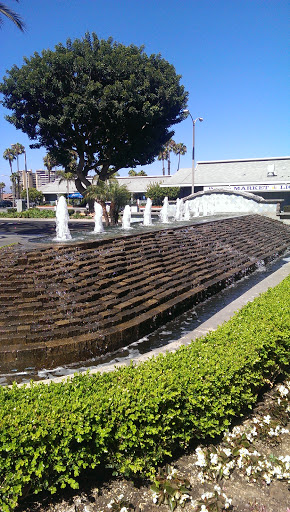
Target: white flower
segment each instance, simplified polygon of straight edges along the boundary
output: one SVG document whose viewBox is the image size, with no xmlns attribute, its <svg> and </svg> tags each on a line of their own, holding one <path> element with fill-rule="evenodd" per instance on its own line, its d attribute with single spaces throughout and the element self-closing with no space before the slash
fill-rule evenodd
<svg viewBox="0 0 290 512">
<path fill-rule="evenodd" d="M 111 509 L 113 504 L 115 503 L 114 499 L 113 499 L 108 503 L 107 508 Z"/>
<path fill-rule="evenodd" d="M 196 447 L 196 452 L 198 459 L 196 463 L 194 464 L 201 467 L 205 467 L 207 465 L 204 453 L 202 449 L 198 447 L 197 449 Z"/>
<path fill-rule="evenodd" d="M 266 473 L 264 473 L 263 476 L 264 479 L 268 485 L 271 483 L 271 479 L 269 475 Z"/>
<path fill-rule="evenodd" d="M 127 507 L 122 507 L 120 511 L 121 512 L 128 512 L 128 511 Z"/>
<path fill-rule="evenodd" d="M 247 450 L 249 449 L 243 448 L 242 447 L 239 451 L 240 456 L 242 457 L 250 454 L 251 453 Z"/>
<path fill-rule="evenodd" d="M 211 464 L 216 465 L 218 464 L 218 455 L 216 454 L 212 454 L 211 452 L 210 456 L 210 460 Z"/>
<path fill-rule="evenodd" d="M 181 505 L 188 499 L 190 499 L 190 496 L 187 494 L 183 494 L 180 499 L 179 502 L 180 506 Z"/>
<path fill-rule="evenodd" d="M 219 495 L 221 491 L 221 490 L 220 486 L 216 485 L 215 484 L 214 489 Z"/>
<path fill-rule="evenodd" d="M 248 466 L 246 470 L 246 473 L 249 477 L 251 474 L 252 470 L 252 466 Z"/>
<path fill-rule="evenodd" d="M 120 494 L 118 497 L 118 500 L 122 500 L 124 498 L 124 494 Z"/>
<path fill-rule="evenodd" d="M 204 500 L 210 498 L 211 498 L 215 495 L 214 494 L 210 492 L 207 492 L 201 495 L 201 499 Z"/>
<path fill-rule="evenodd" d="M 269 424 L 271 419 L 271 416 L 269 415 L 265 416 L 264 415 L 263 421 L 264 423 Z"/>
<path fill-rule="evenodd" d="M 228 457 L 232 454 L 231 449 L 227 448 L 223 448 L 223 452 L 224 452 L 227 457 L 228 455 Z"/>
<path fill-rule="evenodd" d="M 209 512 L 206 506 L 204 505 L 202 505 L 200 509 L 200 512 Z"/>
<path fill-rule="evenodd" d="M 205 482 L 204 474 L 201 472 L 199 472 L 197 476 L 200 482 L 203 483 Z"/>
<path fill-rule="evenodd" d="M 289 392 L 289 391 L 285 386 L 281 385 L 279 386 L 277 387 L 279 388 L 277 388 L 282 397 L 287 396 L 287 395 Z"/>
<path fill-rule="evenodd" d="M 154 504 L 155 502 L 155 505 L 158 501 L 158 495 L 159 497 L 158 493 L 154 492 L 152 497 L 153 501 Z"/>
</svg>

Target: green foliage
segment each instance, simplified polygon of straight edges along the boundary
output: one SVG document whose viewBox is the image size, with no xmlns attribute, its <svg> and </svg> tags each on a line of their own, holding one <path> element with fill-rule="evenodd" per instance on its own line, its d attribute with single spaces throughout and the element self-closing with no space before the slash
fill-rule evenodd
<svg viewBox="0 0 290 512">
<path fill-rule="evenodd" d="M 143 170 L 141 170 L 138 172 L 133 169 L 131 169 L 130 171 L 129 169 L 128 176 L 134 177 L 135 176 L 147 176 L 147 173 Z"/>
<path fill-rule="evenodd" d="M 38 204 L 43 201 L 43 193 L 32 187 L 28 189 L 29 199 L 29 200 Z M 27 191 L 25 190 L 24 189 L 21 193 L 21 198 L 26 199 L 27 197 Z"/>
<path fill-rule="evenodd" d="M 30 58 L 25 58 L 23 67 L 13 66 L 0 86 L 0 91 L 4 96 L 2 104 L 13 113 L 5 118 L 35 142 L 31 147 L 44 147 L 55 160 L 66 169 L 71 159 L 71 152 L 74 151 L 77 157 L 77 168 L 75 172 L 77 190 L 81 193 L 91 184 L 87 178 L 89 172 L 95 173 L 104 181 L 119 169 L 152 163 L 162 147 L 174 133 L 170 127 L 182 121 L 186 116 L 183 111 L 186 106 L 188 96 L 180 82 L 180 76 L 176 74 L 175 68 L 159 55 L 146 55 L 143 47 L 129 46 L 114 42 L 112 38 L 100 40 L 94 32 L 91 36 L 88 32 L 83 39 L 67 40 L 66 45 L 58 44 L 54 50 L 43 50 L 41 54 L 36 53 Z"/>
<path fill-rule="evenodd" d="M 229 321 L 212 333 L 173 353 L 159 356 L 137 366 L 124 367 L 109 374 L 77 375 L 71 380 L 48 385 L 31 383 L 31 387 L 0 388 L 0 507 L 5 512 L 13 510 L 20 498 L 28 494 L 47 490 L 52 493 L 67 486 L 77 488 L 80 473 L 100 465 L 111 468 L 115 473 L 130 476 L 141 474 L 152 476 L 156 467 L 197 440 L 217 436 L 227 429 L 235 417 L 242 416 L 255 402 L 258 394 L 272 378 L 289 368 L 290 321 L 289 300 L 290 276 L 280 284 L 247 305 Z"/>
<path fill-rule="evenodd" d="M 162 203 L 165 197 L 169 197 L 167 198 L 171 200 L 176 200 L 179 196 L 180 192 L 180 188 L 178 187 L 161 187 L 159 183 L 155 184 L 151 184 L 147 187 L 146 192 L 146 197 L 150 197 L 152 200 L 153 205 L 162 205 Z"/>
<path fill-rule="evenodd" d="M 190 488 L 190 482 L 182 477 L 173 467 L 166 465 L 165 469 L 159 469 L 157 476 L 154 477 L 151 487 L 153 494 L 153 502 L 159 505 L 163 504 L 167 504 L 172 512 L 173 512 L 179 504 L 183 509 L 186 502 L 190 497 L 187 492 Z"/>
<path fill-rule="evenodd" d="M 6 212 L 0 212 L 0 218 L 51 218 L 55 217 L 55 211 L 52 209 L 45 209 L 31 208 L 27 210 L 21 211 L 23 212 L 17 212 L 15 208 L 11 208 Z M 70 210 L 68 212 L 72 214 Z"/>
<path fill-rule="evenodd" d="M 92 199 L 97 201 L 104 206 L 106 202 L 110 202 L 110 212 L 109 212 L 111 224 L 116 224 L 118 221 L 119 212 L 130 200 L 131 195 L 128 189 L 125 185 L 120 185 L 115 177 L 113 177 L 108 180 L 104 181 L 98 180 L 97 184 L 90 185 L 87 189 L 85 196 L 86 199 Z"/>
</svg>

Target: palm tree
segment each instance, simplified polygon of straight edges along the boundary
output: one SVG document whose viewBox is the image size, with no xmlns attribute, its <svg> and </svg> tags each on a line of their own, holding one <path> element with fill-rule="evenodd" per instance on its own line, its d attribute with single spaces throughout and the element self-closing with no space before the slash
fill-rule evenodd
<svg viewBox="0 0 290 512">
<path fill-rule="evenodd" d="M 12 163 L 16 158 L 16 156 L 13 150 L 9 148 L 8 148 L 4 151 L 3 156 L 4 159 L 9 161 L 10 169 L 11 175 L 12 173 Z"/>
<path fill-rule="evenodd" d="M 117 224 L 118 220 L 119 213 L 121 208 L 127 204 L 130 199 L 130 193 L 125 185 L 120 186 L 116 178 L 113 175 L 109 180 L 105 181 L 98 180 L 97 184 L 93 184 L 86 189 L 85 196 L 87 199 L 94 200 L 100 203 L 103 209 L 103 213 L 106 225 L 110 224 L 109 223 L 109 217 L 110 215 L 110 221 L 112 225 Z M 110 201 L 110 209 L 109 216 L 106 207 L 106 201 Z"/>
<path fill-rule="evenodd" d="M 170 139 L 163 147 L 161 152 L 160 152 L 158 156 L 158 160 L 162 160 L 162 164 L 163 166 L 162 168 L 164 177 L 165 173 L 164 161 L 167 160 L 168 166 L 168 175 L 170 175 L 170 166 L 171 164 L 170 159 L 170 155 L 171 151 L 174 151 L 174 148 L 176 145 L 175 141 L 172 139 Z"/>
<path fill-rule="evenodd" d="M 47 153 L 44 157 L 43 159 L 44 165 L 48 171 L 48 180 L 50 184 L 51 172 L 52 168 L 57 166 L 57 162 L 55 158 L 49 153 Z"/>
<path fill-rule="evenodd" d="M 14 152 L 11 148 L 7 148 L 4 152 L 3 154 L 3 158 L 9 162 L 10 170 L 11 174 L 10 178 L 12 183 L 13 203 L 15 204 L 15 198 L 17 187 L 17 175 L 19 180 L 19 175 L 16 174 L 18 173 L 13 173 L 12 163 L 16 158 L 16 156 Z"/>
<path fill-rule="evenodd" d="M 10 19 L 22 32 L 24 32 L 25 26 L 25 25 L 21 17 L 7 6 L 1 2 L 0 3 L 0 15 L 3 15 Z M 0 26 L 2 25 L 3 21 L 0 16 Z M 16 0 L 17 2 L 20 0 Z"/>
<path fill-rule="evenodd" d="M 187 150 L 187 147 L 182 143 L 178 143 L 173 147 L 173 151 L 175 155 L 178 155 L 178 164 L 177 171 L 179 170 L 180 162 L 180 157 L 186 154 Z"/>
<path fill-rule="evenodd" d="M 74 173 L 67 171 L 57 171 L 57 175 L 60 179 L 59 178 L 59 183 L 66 182 L 67 186 L 67 196 L 69 193 L 69 183 L 75 181 L 75 177 Z"/>
<path fill-rule="evenodd" d="M 5 187 L 5 183 L 4 182 L 0 182 L 0 198 L 2 201 L 3 197 L 3 192 Z"/>
<path fill-rule="evenodd" d="M 17 198 L 21 197 L 20 196 L 20 184 L 19 165 L 19 155 L 24 154 L 25 152 L 25 148 L 22 144 L 18 143 L 11 145 L 11 148 L 14 153 L 15 156 L 17 161 L 17 172 L 18 176 L 17 181 Z"/>
</svg>

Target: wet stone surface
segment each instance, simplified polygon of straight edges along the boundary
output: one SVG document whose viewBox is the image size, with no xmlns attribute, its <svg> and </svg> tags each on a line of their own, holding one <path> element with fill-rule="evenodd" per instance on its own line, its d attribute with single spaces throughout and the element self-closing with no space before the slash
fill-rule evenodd
<svg viewBox="0 0 290 512">
<path fill-rule="evenodd" d="M 290 227 L 265 217 L 251 215 L 173 229 L 167 229 L 113 239 L 41 248 L 30 251 L 20 251 L 16 248 L 2 248 L 2 269 L 0 280 L 0 374 L 16 369 L 20 371 L 28 366 L 47 368 L 83 360 L 115 350 L 137 340 L 193 306 L 226 287 L 234 281 L 255 270 L 262 260 L 266 263 L 283 253 L 290 244 Z"/>
</svg>

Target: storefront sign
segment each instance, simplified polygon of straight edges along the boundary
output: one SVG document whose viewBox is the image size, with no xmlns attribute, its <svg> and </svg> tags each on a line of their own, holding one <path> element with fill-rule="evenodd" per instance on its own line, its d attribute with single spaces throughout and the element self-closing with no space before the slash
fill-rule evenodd
<svg viewBox="0 0 290 512">
<path fill-rule="evenodd" d="M 290 184 L 270 184 L 266 185 L 240 185 L 212 186 L 204 187 L 204 190 L 210 190 L 219 189 L 224 188 L 222 189 L 244 192 L 255 192 L 270 191 L 268 192 L 275 191 L 290 191 Z"/>
</svg>

